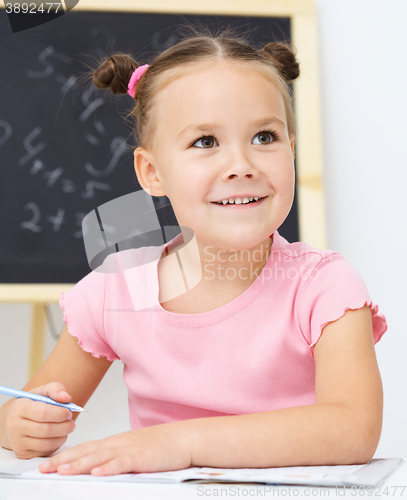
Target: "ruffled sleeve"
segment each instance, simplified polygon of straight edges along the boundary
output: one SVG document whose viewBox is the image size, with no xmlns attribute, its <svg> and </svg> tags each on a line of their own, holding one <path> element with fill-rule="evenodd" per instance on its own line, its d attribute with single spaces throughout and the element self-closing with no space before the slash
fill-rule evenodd
<svg viewBox="0 0 407 500">
<path fill-rule="evenodd" d="M 363 280 L 358 273 L 340 253 L 329 252 L 314 268 L 305 281 L 300 291 L 297 306 L 298 321 L 302 333 L 309 346 L 310 354 L 314 358 L 314 347 L 321 335 L 323 329 L 327 324 L 341 318 L 349 308 L 353 310 L 359 309 L 366 305 L 370 306 L 372 318 L 373 338 L 375 344 L 379 341 L 388 328 L 385 316 L 378 312 L 378 306 L 373 303 Z"/>
<path fill-rule="evenodd" d="M 105 274 L 92 271 L 81 280 L 70 290 L 66 293 L 61 293 L 59 304 L 63 312 L 64 322 L 66 323 L 69 333 L 78 339 L 78 345 L 85 351 L 90 353 L 96 358 L 105 357 L 111 361 L 120 359 L 114 351 L 110 347 L 106 338 L 104 326 L 104 307 L 106 279 Z"/>
</svg>

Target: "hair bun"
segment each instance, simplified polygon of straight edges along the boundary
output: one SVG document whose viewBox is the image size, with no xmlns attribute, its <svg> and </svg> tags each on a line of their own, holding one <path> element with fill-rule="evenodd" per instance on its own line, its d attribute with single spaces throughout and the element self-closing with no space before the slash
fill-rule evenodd
<svg viewBox="0 0 407 500">
<path fill-rule="evenodd" d="M 283 78 L 288 82 L 290 82 L 298 78 L 300 73 L 298 60 L 296 60 L 296 56 L 292 49 L 290 45 L 284 43 L 274 42 L 270 42 L 260 51 L 266 54 L 265 55 L 269 57 L 271 56 L 277 63 L 276 65 Z"/>
<path fill-rule="evenodd" d="M 100 89 L 105 89 L 110 87 L 111 92 L 115 94 L 123 94 L 127 93 L 129 80 L 133 72 L 139 65 L 131 57 L 126 54 L 120 53 L 116 53 L 103 61 L 97 70 L 93 73 L 93 82 L 96 87 Z"/>
</svg>

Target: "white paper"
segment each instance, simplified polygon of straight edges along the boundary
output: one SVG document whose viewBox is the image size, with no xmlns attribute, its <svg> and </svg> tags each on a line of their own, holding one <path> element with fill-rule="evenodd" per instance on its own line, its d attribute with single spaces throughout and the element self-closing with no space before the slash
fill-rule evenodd
<svg viewBox="0 0 407 500">
<path fill-rule="evenodd" d="M 123 474 L 112 476 L 95 477 L 89 474 L 72 475 L 61 475 L 57 473 L 44 474 L 39 471 L 38 465 L 47 458 L 34 458 L 30 460 L 21 460 L 7 466 L 0 467 L 0 477 L 13 477 L 21 479 L 55 480 L 72 481 L 83 481 L 138 482 L 177 483 L 188 480 L 194 480 L 218 482 L 281 484 L 311 485 L 318 486 L 369 486 L 376 487 L 382 484 L 392 472 L 404 463 L 403 458 L 372 459 L 368 464 L 356 465 L 284 467 L 256 469 L 249 468 L 241 469 L 232 469 L 201 467 L 196 467 L 175 471 L 148 473 Z"/>
</svg>

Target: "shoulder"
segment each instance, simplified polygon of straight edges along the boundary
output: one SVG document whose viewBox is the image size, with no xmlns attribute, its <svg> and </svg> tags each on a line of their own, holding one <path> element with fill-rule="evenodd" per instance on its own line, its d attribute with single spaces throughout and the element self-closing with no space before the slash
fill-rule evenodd
<svg viewBox="0 0 407 500">
<path fill-rule="evenodd" d="M 332 280 L 346 281 L 350 280 L 362 281 L 360 276 L 345 257 L 336 251 L 320 249 L 303 242 L 296 242 L 290 243 L 276 231 L 273 238 L 273 249 L 270 260 L 280 267 L 284 267 L 286 278 L 298 281 L 299 290 L 304 288 L 307 289 L 314 283 L 320 286 L 323 281 L 329 281 L 332 285 Z"/>
<path fill-rule="evenodd" d="M 100 312 L 104 306 L 106 284 L 105 282 L 105 274 L 92 271 L 79 280 L 67 293 L 61 293 L 59 303 L 64 314 L 64 321 L 66 322 L 67 317 L 72 315 L 71 311 L 80 316 L 85 317 L 91 316 L 96 318 L 100 316 Z"/>
<path fill-rule="evenodd" d="M 90 295 L 96 296 L 105 290 L 106 282 L 105 274 L 95 271 L 91 271 L 76 283 L 65 295 L 71 297 L 84 297 Z"/>
<path fill-rule="evenodd" d="M 288 260 L 289 259 L 293 261 L 297 260 L 302 261 L 306 260 L 307 262 L 317 264 L 326 259 L 331 259 L 335 255 L 341 256 L 339 253 L 331 250 L 326 250 L 315 248 L 304 242 L 289 242 L 276 231 L 273 235 L 273 251 Z"/>
</svg>

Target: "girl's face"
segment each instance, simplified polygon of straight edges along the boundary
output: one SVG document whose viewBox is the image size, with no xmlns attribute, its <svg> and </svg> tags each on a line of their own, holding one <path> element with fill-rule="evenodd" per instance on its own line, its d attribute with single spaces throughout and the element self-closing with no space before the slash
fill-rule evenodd
<svg viewBox="0 0 407 500">
<path fill-rule="evenodd" d="M 250 249 L 266 240 L 282 223 L 289 213 L 294 198 L 294 137 L 288 135 L 283 98 L 273 83 L 250 69 L 242 69 L 224 61 L 220 61 L 174 81 L 161 91 L 156 102 L 158 112 L 155 142 L 156 148 L 147 153 L 150 171 L 155 172 L 156 182 L 147 186 L 151 194 L 157 196 L 167 195 L 170 200 L 179 224 L 193 229 L 198 242 L 226 250 Z M 221 200 L 251 197 L 264 198 L 255 203 L 230 205 L 218 204 Z"/>
</svg>

